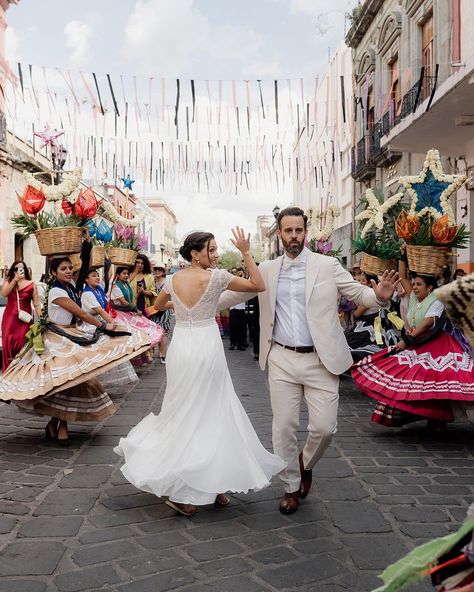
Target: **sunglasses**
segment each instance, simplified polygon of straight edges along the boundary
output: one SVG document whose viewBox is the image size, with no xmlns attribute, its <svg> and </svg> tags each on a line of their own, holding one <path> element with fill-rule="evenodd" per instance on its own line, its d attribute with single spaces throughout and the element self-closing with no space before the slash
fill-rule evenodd
<svg viewBox="0 0 474 592">
<path fill-rule="evenodd" d="M 14 267 L 13 270 L 14 272 L 18 272 L 20 271 L 24 272 L 24 268 L 22 267 Z"/>
</svg>

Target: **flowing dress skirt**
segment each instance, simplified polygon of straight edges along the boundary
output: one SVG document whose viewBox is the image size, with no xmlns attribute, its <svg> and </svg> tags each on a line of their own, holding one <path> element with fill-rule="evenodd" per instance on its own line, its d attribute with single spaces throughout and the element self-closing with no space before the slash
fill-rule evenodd
<svg viewBox="0 0 474 592">
<path fill-rule="evenodd" d="M 108 337 L 102 334 L 96 343 L 89 345 L 79 345 L 66 337 L 58 335 L 49 330 L 43 334 L 44 353 L 38 355 L 33 348 L 14 360 L 0 380 L 0 400 L 13 402 L 24 410 L 69 421 L 99 421 L 115 412 L 115 407 L 100 381 L 100 376 L 124 364 L 128 360 L 149 348 L 148 336 L 133 330 L 129 336 Z M 83 337 L 88 335 L 75 327 L 62 327 L 65 332 L 77 337 Z"/>
<path fill-rule="evenodd" d="M 218 327 L 213 319 L 190 325 L 177 322 L 167 357 L 167 387 L 160 415 L 150 413 L 121 440 L 115 450 L 125 461 L 121 470 L 127 479 L 138 488 L 160 496 L 169 496 L 173 501 L 201 505 L 213 503 L 217 494 L 223 492 L 245 492 L 267 486 L 271 478 L 285 467 L 285 463 L 262 446 L 235 392 L 228 369 Z"/>
<path fill-rule="evenodd" d="M 474 361 L 470 354 L 464 351 L 456 339 L 443 331 L 439 336 L 425 344 L 415 348 L 409 348 L 394 354 L 389 353 L 391 349 L 385 349 L 358 362 L 351 371 L 355 382 L 362 392 L 382 404 L 377 406 L 376 415 L 380 416 L 378 423 L 387 423 L 383 418 L 385 413 L 383 405 L 432 419 L 450 421 L 454 420 L 453 407 L 454 402 L 463 406 L 471 406 L 474 402 Z M 372 418 L 377 422 L 377 417 Z"/>
</svg>

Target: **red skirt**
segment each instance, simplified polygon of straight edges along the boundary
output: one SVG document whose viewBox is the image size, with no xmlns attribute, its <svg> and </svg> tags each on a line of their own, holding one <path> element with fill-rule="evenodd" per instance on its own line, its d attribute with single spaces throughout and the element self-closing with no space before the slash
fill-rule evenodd
<svg viewBox="0 0 474 592">
<path fill-rule="evenodd" d="M 387 348 L 362 360 L 353 366 L 352 373 L 353 379 L 362 392 L 373 399 L 399 410 L 404 411 L 428 418 L 449 421 L 454 419 L 450 401 L 454 400 L 466 403 L 474 403 L 474 360 L 469 353 L 465 352 L 453 337 L 443 332 L 433 340 L 419 347 L 406 349 L 392 354 L 393 348 Z"/>
</svg>

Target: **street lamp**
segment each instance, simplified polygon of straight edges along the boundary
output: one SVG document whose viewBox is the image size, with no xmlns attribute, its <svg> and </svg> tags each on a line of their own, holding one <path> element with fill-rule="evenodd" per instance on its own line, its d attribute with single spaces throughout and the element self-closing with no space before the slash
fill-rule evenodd
<svg viewBox="0 0 474 592">
<path fill-rule="evenodd" d="M 61 179 L 61 172 L 66 162 L 67 155 L 68 151 L 63 145 L 59 145 L 53 144 L 51 147 L 51 154 L 53 169 L 56 173 L 56 184 L 59 184 Z"/>
<path fill-rule="evenodd" d="M 274 216 L 276 222 L 280 213 L 280 207 L 277 205 L 276 204 L 272 211 L 272 212 Z M 278 227 L 276 230 L 276 233 L 277 231 L 276 238 L 277 252 L 277 256 L 279 256 L 279 244 Z"/>
<path fill-rule="evenodd" d="M 163 264 L 164 258 L 165 245 L 162 243 L 161 242 L 159 246 L 161 253 L 161 260 Z"/>
</svg>

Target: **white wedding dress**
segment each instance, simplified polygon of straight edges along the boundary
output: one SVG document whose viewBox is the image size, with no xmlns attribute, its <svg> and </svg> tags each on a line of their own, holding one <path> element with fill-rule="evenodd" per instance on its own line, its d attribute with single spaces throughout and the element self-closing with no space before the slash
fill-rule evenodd
<svg viewBox="0 0 474 592">
<path fill-rule="evenodd" d="M 164 290 L 171 295 L 176 317 L 176 324 L 166 360 L 167 386 L 160 415 L 149 414 L 122 439 L 114 450 L 125 459 L 121 471 L 135 487 L 159 496 L 167 496 L 175 502 L 198 505 L 213 504 L 218 493 L 258 490 L 267 486 L 272 476 L 280 472 L 286 465 L 283 460 L 267 451 L 260 442 L 235 392 L 226 362 L 223 345 L 215 318 L 219 297 L 234 277 L 225 270 L 212 270 L 210 274 L 209 284 L 199 300 L 192 308 L 187 308 L 176 295 L 173 289 L 172 275 L 166 278 Z"/>
</svg>

